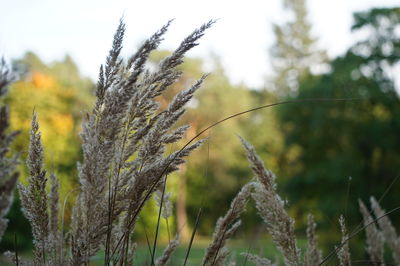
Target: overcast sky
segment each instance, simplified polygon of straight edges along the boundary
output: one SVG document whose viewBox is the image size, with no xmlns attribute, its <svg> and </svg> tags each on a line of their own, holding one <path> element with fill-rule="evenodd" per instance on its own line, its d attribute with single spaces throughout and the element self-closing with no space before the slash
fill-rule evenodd
<svg viewBox="0 0 400 266">
<path fill-rule="evenodd" d="M 244 82 L 251 87 L 259 87 L 263 85 L 265 77 L 271 72 L 268 56 L 268 50 L 274 40 L 270 24 L 285 21 L 285 14 L 282 10 L 281 0 L 249 0 L 245 1 L 223 0 L 203 0 L 199 1 L 177 0 L 115 0 L 111 1 L 97 0 L 0 0 L 0 54 L 9 59 L 19 57 L 29 50 L 33 51 L 47 62 L 63 58 L 66 53 L 70 54 L 77 63 L 83 74 L 96 79 L 99 66 L 104 60 L 111 45 L 112 37 L 120 17 L 124 16 L 127 28 L 124 54 L 131 53 L 146 38 L 170 19 L 176 18 L 160 48 L 174 49 L 183 38 L 195 28 L 212 18 L 219 18 L 218 22 L 208 31 L 201 41 L 201 44 L 187 55 L 192 56 L 209 56 L 212 52 L 219 55 L 228 74 L 235 83 Z M 309 18 L 313 25 L 313 35 L 319 38 L 319 47 L 327 50 L 329 55 L 333 57 L 343 53 L 353 40 L 350 34 L 353 12 L 366 10 L 372 7 L 391 7 L 399 4 L 399 0 L 308 0 Z"/>
</svg>

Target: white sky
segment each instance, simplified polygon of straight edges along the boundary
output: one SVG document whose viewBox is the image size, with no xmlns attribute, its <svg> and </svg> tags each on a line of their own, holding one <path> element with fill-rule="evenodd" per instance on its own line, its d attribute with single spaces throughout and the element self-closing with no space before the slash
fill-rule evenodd
<svg viewBox="0 0 400 266">
<path fill-rule="evenodd" d="M 146 38 L 172 18 L 176 18 L 160 48 L 174 49 L 185 36 L 198 26 L 212 18 L 220 19 L 206 34 L 200 42 L 200 45 L 189 52 L 188 56 L 208 56 L 212 52 L 219 55 L 228 74 L 235 83 L 242 81 L 253 87 L 262 87 L 266 75 L 271 73 L 268 55 L 268 50 L 274 39 L 271 28 L 271 23 L 276 23 L 286 20 L 282 11 L 282 0 L 249 0 L 245 1 L 229 0 L 203 0 L 199 1 L 185 0 L 115 0 L 111 1 L 99 0 L 0 0 L 0 55 L 4 55 L 7 59 L 19 57 L 29 50 L 34 51 L 46 62 L 63 58 L 66 53 L 70 54 L 77 63 L 82 73 L 96 80 L 99 67 L 111 46 L 112 37 L 120 17 L 124 15 L 127 28 L 124 50 L 126 54 L 132 51 Z M 391 7 L 400 4 L 399 0 L 308 0 L 309 18 L 313 25 L 313 35 L 319 38 L 319 47 L 327 50 L 331 57 L 342 54 L 354 39 L 350 34 L 353 12 L 366 10 L 372 7 Z"/>
</svg>

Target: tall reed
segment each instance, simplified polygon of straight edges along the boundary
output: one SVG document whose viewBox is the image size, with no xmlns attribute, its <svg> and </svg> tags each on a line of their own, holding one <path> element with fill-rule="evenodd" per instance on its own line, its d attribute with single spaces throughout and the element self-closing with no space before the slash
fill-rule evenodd
<svg viewBox="0 0 400 266">
<path fill-rule="evenodd" d="M 246 113 L 280 104 L 287 104 L 295 101 L 266 105 L 232 115 L 219 121 L 204 129 L 181 149 L 166 154 L 166 146 L 182 139 L 189 126 L 173 127 L 185 112 L 184 106 L 190 101 L 205 79 L 205 74 L 189 87 L 178 92 L 165 109 L 161 110 L 156 97 L 164 93 L 182 74 L 177 68 L 182 62 L 187 51 L 198 45 L 198 41 L 213 24 L 213 20 L 206 23 L 186 37 L 172 54 L 163 59 L 154 70 L 148 69 L 146 63 L 151 52 L 158 47 L 170 25 L 170 21 L 156 32 L 133 54 L 126 60 L 121 58 L 122 43 L 126 29 L 122 19 L 114 36 L 112 47 L 100 72 L 96 90 L 96 102 L 91 112 L 85 114 L 81 132 L 83 159 L 78 165 L 79 190 L 77 199 L 74 204 L 71 226 L 67 234 L 63 234 L 60 218 L 59 183 L 55 173 L 48 174 L 43 165 L 44 151 L 41 138 L 38 115 L 33 111 L 27 166 L 29 170 L 28 185 L 18 184 L 24 214 L 30 222 L 34 239 L 34 257 L 32 262 L 22 260 L 16 253 L 6 253 L 17 264 L 22 263 L 38 265 L 89 265 L 93 256 L 100 252 L 104 255 L 104 265 L 133 265 L 137 245 L 132 239 L 139 214 L 152 195 L 156 195 L 160 210 L 159 217 L 167 219 L 172 214 L 166 185 L 168 174 L 177 170 L 187 156 L 202 144 L 205 140 L 194 141 L 197 137 L 209 129 L 227 120 Z M 251 144 L 240 138 L 255 177 L 244 185 L 233 200 L 227 213 L 218 219 L 212 239 L 204 254 L 202 265 L 231 265 L 235 263 L 227 260 L 230 253 L 226 243 L 235 233 L 241 225 L 240 218 L 251 196 L 255 202 L 256 207 L 284 260 L 284 265 L 320 265 L 326 262 L 333 254 L 337 254 L 341 265 L 351 265 L 351 258 L 348 242 L 355 234 L 348 235 L 343 217 L 339 221 L 342 238 L 340 245 L 324 258 L 317 243 L 316 223 L 310 214 L 308 222 L 307 235 L 308 242 L 305 250 L 299 249 L 295 233 L 295 223 L 286 210 L 286 202 L 278 195 L 275 175 L 267 169 Z M 385 243 L 390 247 L 396 264 L 400 264 L 400 239 L 389 219 L 373 197 L 371 201 L 372 213 L 360 200 L 360 208 L 363 215 L 367 236 L 367 251 L 374 265 L 384 265 L 383 247 Z M 12 201 L 13 189 L 18 175 L 15 171 L 17 157 L 6 157 L 9 145 L 17 133 L 4 133 L 8 126 L 7 107 L 0 108 L 0 238 L 4 232 L 6 224 L 4 217 Z M 166 265 L 179 244 L 179 233 L 169 243 L 160 257 L 155 259 L 157 237 L 153 243 L 151 265 Z M 259 265 L 280 265 L 279 261 L 244 252 L 247 260 Z M 0 96 L 4 94 L 11 79 L 3 60 L 0 65 Z M 306 99 L 303 101 L 335 101 L 344 99 Z"/>
</svg>

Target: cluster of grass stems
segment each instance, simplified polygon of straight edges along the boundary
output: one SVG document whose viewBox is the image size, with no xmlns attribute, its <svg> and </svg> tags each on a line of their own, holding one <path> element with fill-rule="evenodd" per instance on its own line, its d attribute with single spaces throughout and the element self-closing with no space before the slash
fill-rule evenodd
<svg viewBox="0 0 400 266">
<path fill-rule="evenodd" d="M 205 128 L 178 150 L 166 155 L 165 147 L 182 139 L 189 126 L 173 127 L 184 113 L 185 107 L 207 76 L 202 77 L 190 87 L 177 93 L 166 109 L 161 111 L 156 98 L 178 80 L 182 73 L 177 68 L 182 62 L 186 52 L 197 45 L 204 32 L 216 21 L 210 21 L 191 33 L 170 56 L 164 58 L 154 70 L 147 69 L 146 64 L 150 53 L 158 47 L 170 25 L 171 21 L 155 33 L 127 60 L 123 60 L 120 55 L 126 25 L 120 20 L 106 63 L 101 67 L 96 92 L 96 102 L 91 112 L 85 115 L 80 135 L 82 140 L 83 161 L 78 164 L 79 192 L 72 211 L 72 221 L 68 232 L 64 232 L 59 205 L 59 183 L 56 175 L 45 170 L 43 166 L 44 149 L 42 145 L 37 114 L 33 112 L 29 151 L 27 161 L 29 172 L 28 185 L 17 184 L 24 214 L 30 222 L 34 239 L 33 262 L 20 258 L 16 249 L 5 254 L 17 265 L 89 265 L 92 258 L 99 252 L 104 252 L 104 265 L 133 265 L 136 248 L 133 236 L 138 217 L 144 206 L 154 193 L 158 202 L 159 210 L 154 244 L 148 244 L 151 255 L 151 265 L 166 265 L 179 245 L 179 234 L 171 240 L 160 257 L 155 256 L 161 216 L 167 220 L 172 214 L 166 184 L 170 173 L 177 170 L 187 156 L 206 140 L 197 140 L 203 133 L 225 121 L 247 113 L 281 104 L 291 104 L 299 102 L 344 101 L 350 99 L 308 99 L 275 103 L 258 107 L 229 116 Z M 309 215 L 307 233 L 307 246 L 305 250 L 298 249 L 294 228 L 294 222 L 285 209 L 286 202 L 277 194 L 275 175 L 264 166 L 251 144 L 240 138 L 255 177 L 242 187 L 233 200 L 227 213 L 218 219 L 211 242 L 205 250 L 202 265 L 234 265 L 225 242 L 235 234 L 241 223 L 240 219 L 250 197 L 254 199 L 258 212 L 278 249 L 283 256 L 285 265 L 323 265 L 336 254 L 341 265 L 352 265 L 348 241 L 365 228 L 366 234 L 366 249 L 370 257 L 370 264 L 384 265 L 384 248 L 385 242 L 392 251 L 394 264 L 400 265 L 400 240 L 387 215 L 397 210 L 383 211 L 376 200 L 371 197 L 371 211 L 360 201 L 360 209 L 364 219 L 358 228 L 348 235 L 343 216 L 339 221 L 343 240 L 324 258 L 317 244 L 316 225 L 313 216 Z M 7 133 L 9 115 L 4 105 L 0 110 L 0 220 L 0 240 L 6 228 L 7 222 L 4 218 L 11 203 L 18 175 L 15 169 L 18 162 L 17 156 L 10 158 L 7 154 L 9 147 L 17 132 Z M 6 65 L 2 60 L 0 75 L 0 96 L 5 94 L 12 78 Z M 246 261 L 261 265 L 280 265 L 280 261 L 260 257 L 254 254 L 242 253 Z M 201 215 L 200 208 L 188 245 L 183 265 L 187 264 Z"/>
</svg>

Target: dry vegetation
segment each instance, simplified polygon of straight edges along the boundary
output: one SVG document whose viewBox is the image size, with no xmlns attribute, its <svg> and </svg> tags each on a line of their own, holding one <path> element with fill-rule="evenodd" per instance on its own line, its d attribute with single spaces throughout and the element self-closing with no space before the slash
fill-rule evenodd
<svg viewBox="0 0 400 266">
<path fill-rule="evenodd" d="M 180 77 L 181 73 L 177 69 L 187 51 L 196 46 L 199 39 L 214 21 L 205 24 L 188 36 L 172 54 L 162 60 L 154 71 L 146 70 L 146 62 L 151 51 L 157 48 L 170 24 L 169 22 L 152 36 L 126 62 L 120 58 L 125 27 L 122 20 L 114 37 L 113 44 L 105 63 L 101 68 L 96 92 L 97 100 L 92 111 L 85 115 L 81 135 L 84 158 L 78 167 L 80 187 L 78 197 L 73 208 L 72 225 L 66 234 L 61 226 L 58 190 L 59 186 L 56 175 L 43 169 L 44 152 L 37 115 L 33 113 L 29 152 L 27 163 L 29 170 L 28 185 L 18 184 L 24 214 L 30 221 L 34 238 L 34 257 L 32 262 L 25 260 L 12 251 L 5 254 L 17 264 L 52 265 L 88 265 L 91 258 L 98 252 L 104 252 L 104 265 L 133 265 L 136 244 L 131 237 L 135 230 L 136 221 L 143 207 L 153 194 L 157 194 L 160 210 L 164 219 L 171 215 L 169 198 L 165 188 L 168 174 L 177 170 L 187 156 L 205 141 L 193 139 L 179 150 L 166 155 L 165 146 L 181 140 L 189 126 L 173 127 L 185 111 L 184 107 L 191 99 L 206 77 L 202 77 L 190 87 L 179 92 L 165 110 L 160 110 L 155 97 L 159 96 Z M 304 251 L 299 249 L 294 231 L 294 222 L 285 209 L 285 201 L 277 194 L 275 175 L 264 167 L 263 162 L 249 143 L 241 139 L 255 177 L 238 192 L 226 214 L 217 221 L 212 241 L 205 252 L 202 265 L 228 265 L 229 251 L 225 243 L 241 225 L 240 218 L 251 196 L 254 200 L 259 214 L 265 223 L 267 229 L 284 258 L 284 265 L 321 265 L 337 253 L 341 265 L 351 265 L 351 259 L 348 241 L 354 234 L 347 235 L 344 218 L 339 221 L 343 237 L 341 242 L 330 255 L 323 257 L 318 247 L 314 218 L 310 214 L 307 232 L 308 245 Z M 363 215 L 367 238 L 366 249 L 370 257 L 370 263 L 384 266 L 384 243 L 388 245 L 393 255 L 393 263 L 400 266 L 400 240 L 392 224 L 375 199 L 371 198 L 372 213 L 360 200 L 360 208 Z M 5 134 L 8 124 L 7 107 L 0 108 L 0 158 L 1 162 L 0 199 L 0 239 L 6 227 L 5 215 L 10 205 L 17 176 L 14 170 L 18 158 L 6 156 L 9 145 L 16 133 Z M 179 234 L 171 241 L 160 258 L 152 258 L 153 265 L 166 265 L 179 244 Z M 259 265 L 278 265 L 282 262 L 248 253 L 243 253 L 247 260 Z M 0 95 L 4 94 L 11 80 L 6 66 L 2 62 L 0 74 Z"/>
</svg>

